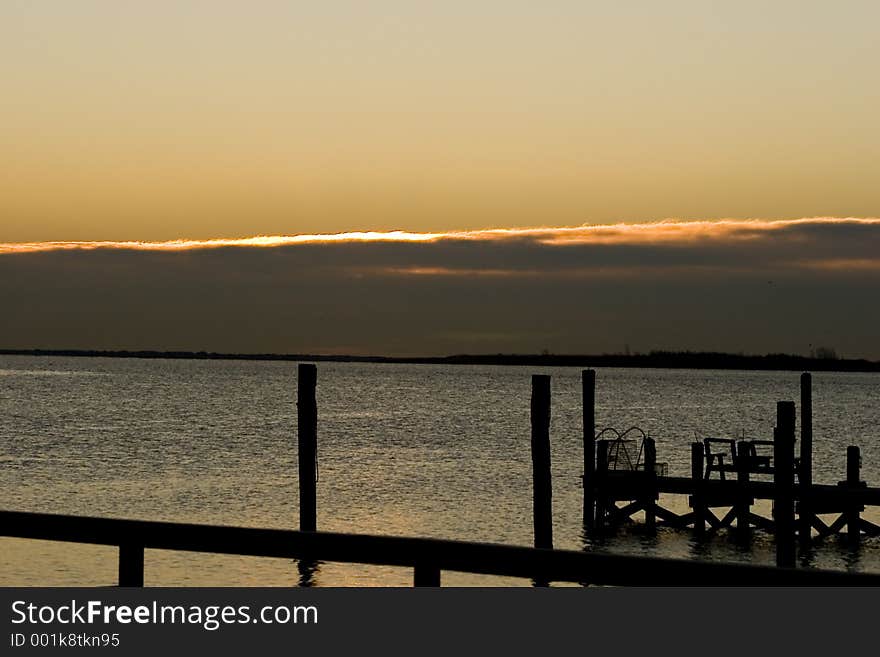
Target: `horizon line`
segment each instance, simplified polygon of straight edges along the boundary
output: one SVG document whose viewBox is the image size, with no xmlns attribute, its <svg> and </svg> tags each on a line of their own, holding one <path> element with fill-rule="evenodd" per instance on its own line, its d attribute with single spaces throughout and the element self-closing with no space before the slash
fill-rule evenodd
<svg viewBox="0 0 880 657">
<path fill-rule="evenodd" d="M 92 349 L 0 348 L 0 355 L 130 358 L 189 360 L 251 360 L 364 362 L 398 364 L 443 364 L 558 365 L 579 366 L 590 360 L 624 363 L 622 367 L 637 361 L 666 359 L 667 364 L 657 366 L 677 368 L 667 362 L 688 363 L 678 366 L 687 369 L 700 369 L 699 363 L 693 360 L 700 359 L 709 366 L 701 369 L 739 369 L 735 367 L 723 367 L 724 362 L 731 365 L 750 363 L 754 366 L 744 369 L 787 369 L 783 367 L 753 367 L 763 361 L 768 365 L 810 364 L 816 370 L 835 371 L 835 365 L 845 367 L 836 371 L 880 371 L 880 361 L 862 357 L 853 358 L 837 356 L 833 349 L 823 355 L 804 355 L 780 352 L 759 354 L 738 352 L 677 350 L 652 350 L 645 352 L 588 354 L 566 353 L 551 353 L 495 352 L 397 356 L 370 354 L 239 352 L 221 352 L 197 350 L 121 349 Z M 651 367 L 650 361 L 639 365 Z"/>
</svg>

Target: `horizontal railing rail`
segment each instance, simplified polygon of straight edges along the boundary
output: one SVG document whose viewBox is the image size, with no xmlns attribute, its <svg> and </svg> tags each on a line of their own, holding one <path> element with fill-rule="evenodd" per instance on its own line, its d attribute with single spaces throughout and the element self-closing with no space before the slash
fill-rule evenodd
<svg viewBox="0 0 880 657">
<path fill-rule="evenodd" d="M 144 549 L 154 549 L 405 567 L 414 568 L 414 585 L 439 586 L 441 570 L 532 579 L 542 582 L 572 582 L 603 585 L 675 586 L 848 586 L 857 585 L 880 586 L 880 575 L 876 574 L 684 560 L 527 547 L 437 539 L 208 525 L 7 511 L 0 511 L 0 536 L 112 546 L 119 546 L 119 585 L 124 586 L 143 586 Z"/>
</svg>

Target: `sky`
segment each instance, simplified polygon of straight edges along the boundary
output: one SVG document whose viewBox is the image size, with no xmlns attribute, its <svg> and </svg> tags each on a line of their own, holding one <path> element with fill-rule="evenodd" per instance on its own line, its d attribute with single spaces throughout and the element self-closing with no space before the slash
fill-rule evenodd
<svg viewBox="0 0 880 657">
<path fill-rule="evenodd" d="M 847 355 L 880 357 L 875 298 L 878 291 L 877 224 L 847 221 L 880 217 L 880 39 L 876 38 L 880 7 L 876 2 L 629 2 L 480 0 L 416 3 L 400 0 L 303 2 L 8 0 L 0 4 L 0 272 L 0 347 L 181 348 L 247 351 L 311 351 L 403 354 L 514 351 L 591 351 L 662 348 L 805 352 L 819 342 Z M 805 235 L 813 252 L 794 257 Z"/>
</svg>

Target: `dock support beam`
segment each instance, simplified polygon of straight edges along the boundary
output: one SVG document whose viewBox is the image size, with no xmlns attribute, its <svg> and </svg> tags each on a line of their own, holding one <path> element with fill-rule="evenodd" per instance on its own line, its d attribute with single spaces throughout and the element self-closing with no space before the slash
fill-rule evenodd
<svg viewBox="0 0 880 657">
<path fill-rule="evenodd" d="M 533 469 L 533 500 L 534 544 L 536 548 L 553 548 L 552 527 L 552 498 L 550 440 L 549 436 L 550 420 L 550 375 L 532 375 L 531 415 L 531 453 Z"/>
<path fill-rule="evenodd" d="M 690 501 L 690 505 L 693 510 L 694 528 L 695 533 L 699 535 L 703 534 L 705 530 L 706 506 L 703 492 L 704 466 L 704 451 L 703 444 L 699 442 L 693 442 L 691 445 L 691 475 L 693 483 L 693 493 Z"/>
<path fill-rule="evenodd" d="M 316 531 L 317 428 L 316 376 L 316 366 L 312 364 L 299 364 L 298 371 L 297 406 L 298 418 L 297 432 L 298 436 L 298 461 L 300 518 L 300 531 Z"/>
<path fill-rule="evenodd" d="M 119 587 L 143 587 L 144 583 L 144 549 L 142 545 L 128 543 L 120 544 L 119 551 L 118 574 Z"/>
<path fill-rule="evenodd" d="M 796 562 L 794 508 L 794 454 L 795 432 L 795 403 L 788 401 L 779 401 L 777 405 L 777 423 L 774 435 L 774 485 L 775 489 L 774 514 L 776 537 L 776 561 L 778 567 L 794 567 Z"/>
<path fill-rule="evenodd" d="M 800 457 L 798 475 L 798 482 L 800 493 L 798 504 L 798 535 L 801 546 L 808 546 L 810 542 L 813 522 L 812 487 L 812 406 L 811 373 L 802 373 L 800 381 L 800 410 L 801 414 L 800 431 Z"/>
<path fill-rule="evenodd" d="M 595 392 L 596 374 L 594 370 L 582 370 L 582 377 L 583 439 L 584 455 L 584 472 L 583 476 L 584 498 L 584 524 L 586 530 L 595 528 L 596 510 L 595 483 L 596 459 L 595 423 Z"/>
</svg>

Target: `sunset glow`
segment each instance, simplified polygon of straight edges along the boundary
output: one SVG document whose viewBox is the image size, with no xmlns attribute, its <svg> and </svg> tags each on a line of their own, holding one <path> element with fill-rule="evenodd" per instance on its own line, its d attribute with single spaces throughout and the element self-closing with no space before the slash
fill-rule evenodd
<svg viewBox="0 0 880 657">
<path fill-rule="evenodd" d="M 141 251 L 181 251 L 230 247 L 250 247 L 269 248 L 309 244 L 389 242 L 404 243 L 433 242 L 444 240 L 497 241 L 525 239 L 548 245 L 619 244 L 643 244 L 688 243 L 717 240 L 751 240 L 796 226 L 851 225 L 880 226 L 880 218 L 806 218 L 795 220 L 730 220 L 708 221 L 669 221 L 635 224 L 588 225 L 573 227 L 500 228 L 483 230 L 424 233 L 401 231 L 375 231 L 283 236 L 262 236 L 200 240 L 184 239 L 152 242 L 142 241 L 92 241 L 0 243 L 0 254 L 31 253 L 55 251 L 114 249 Z"/>
</svg>

